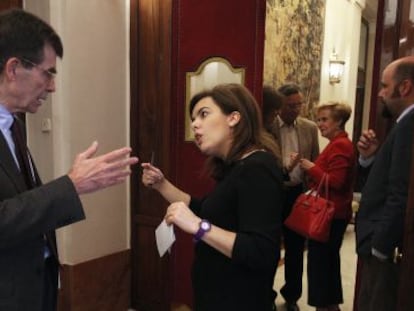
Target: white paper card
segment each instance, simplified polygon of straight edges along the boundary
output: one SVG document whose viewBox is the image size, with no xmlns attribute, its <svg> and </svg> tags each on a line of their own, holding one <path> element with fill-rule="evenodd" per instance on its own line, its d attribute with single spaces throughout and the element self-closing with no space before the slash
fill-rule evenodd
<svg viewBox="0 0 414 311">
<path fill-rule="evenodd" d="M 167 225 L 167 224 L 164 219 L 160 224 L 155 231 L 156 240 L 158 251 L 161 258 L 164 255 L 167 250 L 169 250 L 172 245 L 175 241 L 175 237 L 173 225 Z"/>
</svg>

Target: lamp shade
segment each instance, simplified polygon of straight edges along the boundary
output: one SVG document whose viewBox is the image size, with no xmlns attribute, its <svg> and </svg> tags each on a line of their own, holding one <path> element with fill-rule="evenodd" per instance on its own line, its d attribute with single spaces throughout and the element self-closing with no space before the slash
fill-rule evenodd
<svg viewBox="0 0 414 311">
<path fill-rule="evenodd" d="M 334 51 L 331 56 L 330 60 L 329 61 L 329 81 L 331 84 L 338 83 L 340 82 L 343 76 L 344 70 L 345 61 L 341 60 L 338 59 L 338 55 Z"/>
<path fill-rule="evenodd" d="M 329 81 L 331 84 L 335 83 L 339 83 L 341 80 L 343 75 L 345 62 L 344 61 L 336 60 L 330 60 L 329 65 Z"/>
</svg>

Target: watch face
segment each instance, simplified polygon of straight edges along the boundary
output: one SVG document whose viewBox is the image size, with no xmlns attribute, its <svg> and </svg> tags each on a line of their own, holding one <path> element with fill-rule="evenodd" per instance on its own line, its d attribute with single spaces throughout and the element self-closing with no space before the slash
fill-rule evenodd
<svg viewBox="0 0 414 311">
<path fill-rule="evenodd" d="M 194 240 L 197 242 L 198 241 L 203 237 L 206 232 L 210 231 L 211 227 L 211 225 L 209 221 L 204 219 L 199 223 L 199 228 L 197 232 L 196 232 L 194 236 Z"/>
<path fill-rule="evenodd" d="M 205 221 L 203 221 L 200 223 L 200 227 L 204 230 L 206 230 L 206 231 L 210 229 L 211 226 L 209 222 Z"/>
</svg>

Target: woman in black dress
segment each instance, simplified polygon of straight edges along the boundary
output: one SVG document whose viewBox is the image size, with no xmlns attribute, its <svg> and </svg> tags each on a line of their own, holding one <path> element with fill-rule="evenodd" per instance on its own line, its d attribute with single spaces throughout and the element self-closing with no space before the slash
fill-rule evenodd
<svg viewBox="0 0 414 311">
<path fill-rule="evenodd" d="M 245 87 L 237 84 L 224 84 L 195 95 L 190 102 L 190 114 L 196 143 L 202 153 L 208 156 L 207 168 L 210 174 L 217 182 L 213 191 L 204 198 L 197 199 L 179 189 L 166 179 L 160 170 L 149 163 L 143 163 L 143 183 L 158 191 L 171 204 L 168 208 L 165 217 L 167 224 L 173 224 L 193 236 L 198 241 L 195 245 L 195 256 L 192 273 L 195 311 L 237 310 L 256 311 L 271 311 L 274 307 L 273 281 L 280 254 L 282 172 L 279 163 L 278 149 L 271 136 L 263 130 L 259 109 L 255 99 Z"/>
</svg>

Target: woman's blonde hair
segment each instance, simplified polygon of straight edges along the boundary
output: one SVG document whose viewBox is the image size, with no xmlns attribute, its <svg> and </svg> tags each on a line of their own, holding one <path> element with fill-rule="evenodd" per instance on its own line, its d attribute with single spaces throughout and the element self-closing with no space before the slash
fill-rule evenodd
<svg viewBox="0 0 414 311">
<path fill-rule="evenodd" d="M 350 106 L 349 105 L 342 102 L 338 102 L 330 101 L 331 102 L 324 103 L 315 107 L 315 114 L 317 114 L 322 110 L 330 110 L 332 118 L 336 121 L 340 121 L 340 127 L 343 131 L 344 130 L 346 122 L 348 121 L 352 112 L 352 110 Z"/>
</svg>

